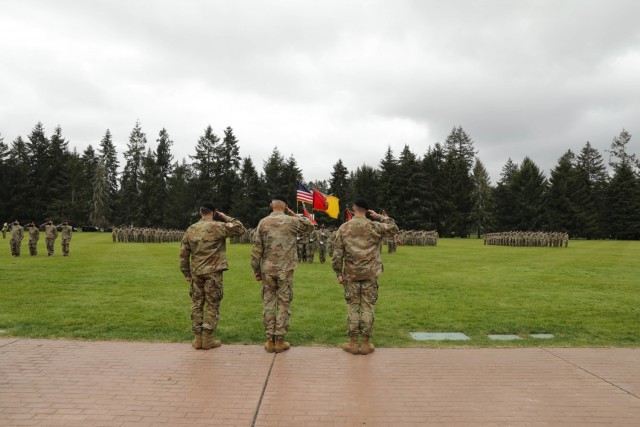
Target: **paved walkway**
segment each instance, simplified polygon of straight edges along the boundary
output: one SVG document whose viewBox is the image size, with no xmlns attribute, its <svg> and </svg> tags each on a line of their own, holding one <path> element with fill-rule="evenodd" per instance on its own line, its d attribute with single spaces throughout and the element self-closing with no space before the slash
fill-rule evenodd
<svg viewBox="0 0 640 427">
<path fill-rule="evenodd" d="M 352 356 L 337 348 L 297 347 L 278 355 L 268 354 L 259 346 L 228 345 L 208 351 L 194 351 L 189 344 L 16 339 L 1 338 L 0 343 L 0 425 L 129 426 L 184 425 L 297 426 L 508 425 L 623 425 L 640 426 L 640 349 L 570 349 L 548 348 L 509 349 L 378 349 L 370 356 Z"/>
</svg>

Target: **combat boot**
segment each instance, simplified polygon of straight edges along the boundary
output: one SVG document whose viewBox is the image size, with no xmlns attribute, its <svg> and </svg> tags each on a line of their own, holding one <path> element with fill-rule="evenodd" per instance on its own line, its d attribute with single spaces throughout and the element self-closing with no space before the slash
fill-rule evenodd
<svg viewBox="0 0 640 427">
<path fill-rule="evenodd" d="M 271 336 L 269 336 L 267 341 L 265 342 L 264 346 L 265 350 L 269 353 L 273 353 L 275 350 L 274 338 Z"/>
<path fill-rule="evenodd" d="M 360 353 L 358 346 L 358 336 L 356 335 L 350 335 L 350 340 L 348 343 L 344 343 L 342 346 L 343 350 L 352 354 L 356 355 Z"/>
<path fill-rule="evenodd" d="M 194 336 L 194 339 L 192 343 L 192 347 L 195 349 L 202 349 L 202 337 L 200 333 L 196 333 Z"/>
<path fill-rule="evenodd" d="M 366 355 L 371 353 L 375 351 L 375 346 L 370 341 L 370 337 L 365 335 L 363 335 L 362 343 L 360 351 L 361 354 Z"/>
<path fill-rule="evenodd" d="M 207 350 L 212 348 L 216 348 L 221 346 L 221 341 L 219 340 L 214 340 L 212 336 L 212 332 L 210 331 L 204 331 L 203 334 L 202 344 L 202 348 L 203 350 Z"/>
<path fill-rule="evenodd" d="M 276 339 L 274 350 L 276 353 L 280 353 L 289 349 L 290 348 L 290 344 L 288 342 L 284 341 L 284 337 L 279 335 Z"/>
</svg>

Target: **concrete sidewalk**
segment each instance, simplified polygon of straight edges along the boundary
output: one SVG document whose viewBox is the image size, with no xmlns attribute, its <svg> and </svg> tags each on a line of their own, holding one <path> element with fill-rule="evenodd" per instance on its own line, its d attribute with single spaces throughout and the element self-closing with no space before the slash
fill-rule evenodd
<svg viewBox="0 0 640 427">
<path fill-rule="evenodd" d="M 189 344 L 16 339 L 2 338 L 0 342 L 0 425 L 129 426 L 181 425 L 274 426 L 527 425 L 640 425 L 640 349 L 570 349 L 548 348 L 506 349 L 380 349 L 368 356 L 352 356 L 337 348 L 295 347 L 282 354 L 268 354 L 259 346 L 226 345 L 209 351 L 195 351 Z"/>
</svg>

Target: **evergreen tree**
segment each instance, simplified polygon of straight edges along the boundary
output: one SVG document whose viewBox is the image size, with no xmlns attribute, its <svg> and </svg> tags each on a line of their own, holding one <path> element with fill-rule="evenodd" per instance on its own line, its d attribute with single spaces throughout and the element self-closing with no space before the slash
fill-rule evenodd
<svg viewBox="0 0 640 427">
<path fill-rule="evenodd" d="M 110 191 L 106 167 L 100 160 L 95 171 L 95 175 L 92 182 L 93 186 L 93 196 L 89 220 L 92 225 L 103 228 L 108 226 L 110 214 L 109 209 L 109 196 Z"/>
<path fill-rule="evenodd" d="M 216 155 L 215 180 L 217 184 L 217 192 L 215 200 L 216 208 L 224 212 L 230 212 L 232 208 L 234 194 L 240 185 L 238 174 L 239 174 L 240 163 L 241 159 L 239 153 L 238 141 L 231 127 L 227 127 L 224 132 L 224 137 L 221 144 L 217 146 Z"/>
<path fill-rule="evenodd" d="M 269 157 L 263 164 L 263 175 L 266 194 L 270 197 L 277 194 L 285 196 L 289 202 L 291 208 L 295 211 L 294 207 L 296 203 L 296 190 L 295 185 L 296 181 L 302 182 L 302 174 L 295 160 L 292 156 L 286 160 L 275 147 L 272 153 Z"/>
<path fill-rule="evenodd" d="M 363 164 L 350 174 L 349 183 L 349 190 L 344 203 L 344 209 L 341 205 L 341 210 L 340 214 L 344 217 L 345 209 L 350 208 L 349 204 L 359 197 L 363 198 L 371 203 L 377 203 L 378 179 L 378 172 L 373 167 Z"/>
<path fill-rule="evenodd" d="M 614 174 L 609 186 L 609 211 L 610 231 L 613 238 L 621 240 L 640 239 L 640 184 L 638 178 L 632 166 L 630 157 L 622 157 L 622 160 L 614 166 Z"/>
<path fill-rule="evenodd" d="M 471 214 L 473 228 L 478 238 L 482 235 L 492 230 L 494 226 L 494 204 L 493 189 L 490 182 L 489 174 L 480 159 L 476 158 L 475 165 L 473 171 L 473 178 L 474 188 L 472 197 L 473 203 Z"/>
<path fill-rule="evenodd" d="M 109 212 L 113 212 L 116 208 L 117 204 L 118 184 L 118 174 L 119 162 L 116 149 L 109 129 L 107 129 L 104 136 L 101 141 L 98 150 L 99 158 L 104 166 L 106 175 L 107 187 L 109 194 Z M 114 218 L 108 218 L 111 222 Z"/>
<path fill-rule="evenodd" d="M 49 161 L 50 153 L 49 140 L 46 136 L 43 124 L 39 121 L 28 136 L 27 148 L 29 159 L 29 170 L 27 175 L 25 175 L 28 183 L 27 189 L 28 193 L 22 195 L 29 200 L 28 206 L 25 206 L 23 212 L 28 218 L 38 221 L 41 217 L 45 215 L 52 200 L 49 191 L 49 185 L 51 174 Z"/>
<path fill-rule="evenodd" d="M 28 149 L 26 143 L 20 135 L 12 143 L 8 153 L 8 159 L 9 167 L 7 168 L 8 198 L 9 201 L 6 216 L 12 220 L 18 219 L 23 222 L 29 218 L 29 205 L 30 201 L 27 196 L 30 190 L 30 186 L 27 177 L 30 170 L 30 162 Z"/>
<path fill-rule="evenodd" d="M 88 164 L 78 153 L 75 147 L 69 156 L 66 168 L 67 172 L 68 180 L 67 194 L 64 198 L 62 204 L 56 207 L 56 213 L 51 216 L 54 221 L 68 220 L 73 224 L 81 224 L 87 221 L 87 203 L 85 197 L 87 182 L 87 174 Z"/>
<path fill-rule="evenodd" d="M 12 186 L 13 183 L 11 177 L 11 165 L 9 161 L 9 146 L 4 142 L 4 138 L 0 135 L 0 226 L 5 222 L 9 222 L 9 204 Z"/>
<path fill-rule="evenodd" d="M 379 165 L 379 185 L 376 200 L 369 200 L 369 203 L 377 207 L 382 210 L 386 210 L 391 215 L 395 218 L 397 215 L 397 197 L 395 181 L 397 170 L 397 161 L 389 145 L 384 156 Z"/>
<path fill-rule="evenodd" d="M 629 132 L 623 129 L 618 137 L 614 137 L 609 152 L 610 156 L 609 165 L 614 167 L 620 163 L 625 162 L 629 163 L 633 167 L 638 166 L 637 158 L 635 154 L 627 152 L 627 148 L 632 136 Z"/>
<path fill-rule="evenodd" d="M 565 231 L 574 236 L 577 230 L 578 208 L 574 195 L 577 190 L 578 181 L 576 171 L 574 167 L 575 157 L 574 153 L 569 149 L 559 160 L 557 165 L 551 171 L 549 190 L 549 195 L 547 201 L 547 210 L 549 229 L 552 231 Z"/>
<path fill-rule="evenodd" d="M 417 229 L 423 228 L 424 222 L 424 218 L 422 204 L 422 198 L 424 193 L 421 188 L 422 180 L 420 175 L 422 172 L 419 166 L 419 161 L 415 154 L 411 151 L 408 145 L 405 145 L 399 157 L 395 171 L 395 185 L 394 192 L 396 199 L 394 218 L 400 228 Z"/>
<path fill-rule="evenodd" d="M 334 165 L 329 182 L 329 193 L 339 199 L 339 214 L 338 219 L 344 222 L 344 213 L 349 203 L 353 202 L 353 200 L 347 200 L 349 189 L 349 174 L 348 170 L 340 158 Z M 364 196 L 355 196 L 359 198 Z M 371 204 L 374 201 L 370 201 Z"/>
<path fill-rule="evenodd" d="M 444 192 L 444 181 L 443 166 L 445 161 L 443 147 L 437 142 L 434 147 L 429 149 L 421 162 L 423 186 L 423 206 L 424 228 L 428 230 L 432 230 L 436 229 L 441 235 L 445 235 L 444 225 L 445 221 L 444 214 L 446 203 Z"/>
<path fill-rule="evenodd" d="M 67 165 L 69 158 L 68 143 L 62 135 L 61 127 L 57 125 L 50 139 L 49 160 L 49 193 L 50 199 L 46 213 L 46 217 L 48 218 L 57 213 L 64 212 L 64 207 L 68 201 L 68 174 Z"/>
<path fill-rule="evenodd" d="M 253 163 L 250 157 L 243 159 L 240 173 L 239 186 L 234 195 L 233 206 L 231 211 L 231 215 L 242 220 L 245 227 L 256 227 L 260 219 L 268 214 L 268 203 L 270 202 L 266 196 L 263 184 Z"/>
<path fill-rule="evenodd" d="M 472 197 L 474 185 L 471 172 L 476 152 L 473 147 L 473 142 L 467 133 L 460 127 L 454 127 L 447 139 L 444 146 L 445 160 L 443 167 L 445 198 L 444 199 L 445 216 L 447 220 L 446 224 L 445 233 L 457 236 L 466 237 L 471 229 L 471 212 L 473 205 Z"/>
<path fill-rule="evenodd" d="M 218 184 L 215 180 L 218 169 L 217 155 L 220 139 L 213 131 L 210 125 L 205 129 L 205 133 L 199 139 L 195 148 L 196 152 L 196 156 L 189 156 L 194 160 L 193 165 L 195 176 L 195 188 L 196 194 L 199 194 L 202 200 L 214 200 L 218 192 Z"/>
<path fill-rule="evenodd" d="M 149 148 L 143 157 L 139 188 L 140 192 L 139 205 L 139 216 L 138 224 L 142 226 L 153 227 L 163 227 L 164 207 L 166 192 L 163 186 L 165 185 L 161 176 L 159 167 L 156 158 L 156 153 Z"/>
<path fill-rule="evenodd" d="M 191 166 L 183 159 L 181 163 L 176 162 L 173 166 L 173 172 L 169 177 L 167 181 L 168 185 L 168 191 L 166 205 L 166 227 L 174 229 L 186 229 L 189 225 L 197 220 L 197 210 L 201 201 L 196 195 L 194 185 L 196 177 Z"/>
<path fill-rule="evenodd" d="M 129 225 L 135 225 L 139 224 L 141 220 L 139 208 L 140 206 L 140 184 L 147 141 L 145 133 L 142 130 L 138 120 L 130 134 L 127 150 L 124 154 L 125 164 L 120 186 L 121 190 L 119 197 L 119 220 L 123 223 Z"/>
<path fill-rule="evenodd" d="M 99 159 L 92 145 L 90 143 L 83 153 L 81 158 L 82 164 L 82 184 L 79 192 L 78 193 L 79 212 L 83 223 L 89 220 L 89 216 L 93 200 L 93 193 L 94 187 L 93 183 L 99 163 Z"/>
<path fill-rule="evenodd" d="M 519 166 L 509 158 L 501 172 L 501 178 L 497 185 L 495 192 L 496 214 L 496 223 L 498 231 L 509 231 L 516 230 L 518 222 L 516 211 L 514 209 L 514 180 L 519 171 Z"/>
<path fill-rule="evenodd" d="M 582 198 L 579 207 L 579 214 L 581 219 L 579 224 L 578 235 L 588 238 L 601 238 L 609 235 L 609 222 L 607 217 L 608 211 L 608 197 L 607 193 L 608 181 L 608 175 L 601 154 L 587 142 L 577 158 L 576 167 L 576 178 L 578 185 L 584 190 L 580 191 Z"/>
<path fill-rule="evenodd" d="M 514 197 L 513 202 L 513 208 L 517 222 L 514 229 L 524 231 L 536 231 L 546 229 L 547 223 L 545 219 L 545 199 L 547 188 L 547 182 L 545 177 L 538 167 L 529 157 L 525 157 L 520 167 L 513 177 L 512 192 Z"/>
</svg>

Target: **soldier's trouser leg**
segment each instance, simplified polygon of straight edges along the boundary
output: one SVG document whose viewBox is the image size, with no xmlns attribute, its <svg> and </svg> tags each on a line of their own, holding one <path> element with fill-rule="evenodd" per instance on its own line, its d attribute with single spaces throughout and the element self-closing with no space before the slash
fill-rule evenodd
<svg viewBox="0 0 640 427">
<path fill-rule="evenodd" d="M 69 251 L 70 241 L 67 239 L 63 239 L 62 242 L 62 246 L 63 256 L 67 256 L 69 255 Z"/>
<path fill-rule="evenodd" d="M 374 307 L 378 297 L 378 285 L 376 279 L 353 281 L 344 281 L 345 295 L 348 310 L 347 323 L 348 328 L 347 333 L 349 336 L 361 334 L 369 337 L 373 335 L 374 319 Z"/>
<path fill-rule="evenodd" d="M 274 275 L 263 275 L 262 288 L 263 310 L 263 322 L 265 334 L 268 338 L 287 335 L 289 327 L 290 309 L 290 304 L 293 298 L 292 284 L 293 270 L 281 273 Z"/>
<path fill-rule="evenodd" d="M 15 256 L 19 256 L 20 254 L 21 245 L 20 244 L 21 242 L 13 240 L 10 241 L 11 250 L 11 254 Z"/>
<path fill-rule="evenodd" d="M 190 290 L 190 294 L 192 301 L 191 319 L 192 321 L 192 330 L 195 334 L 199 334 L 205 331 L 215 332 L 219 319 L 219 310 L 221 301 L 223 298 L 223 278 L 222 271 L 210 274 L 193 276 Z"/>
<path fill-rule="evenodd" d="M 30 255 L 33 256 L 37 255 L 37 241 L 29 241 L 29 245 Z"/>
<path fill-rule="evenodd" d="M 322 246 L 319 252 L 319 261 L 321 264 L 325 263 L 326 259 L 326 249 L 324 249 L 324 246 Z"/>
<path fill-rule="evenodd" d="M 47 252 L 49 256 L 54 254 L 54 239 L 50 238 L 46 238 L 46 242 Z"/>
<path fill-rule="evenodd" d="M 308 263 L 313 263 L 314 261 L 315 252 L 312 247 L 308 246 L 307 245 L 307 250 L 306 259 Z"/>
</svg>

